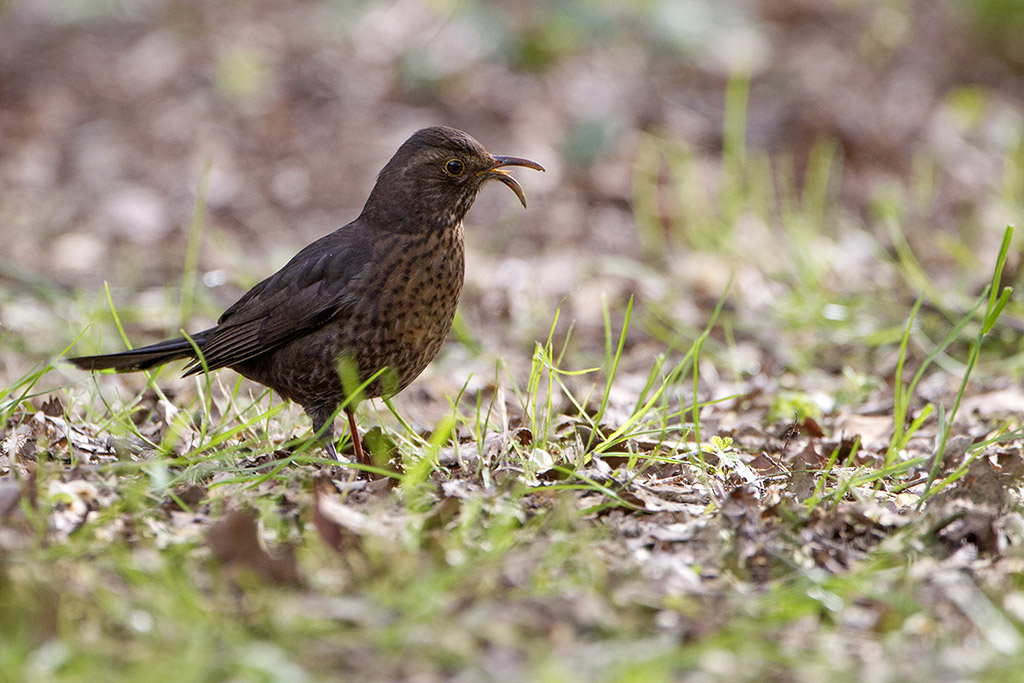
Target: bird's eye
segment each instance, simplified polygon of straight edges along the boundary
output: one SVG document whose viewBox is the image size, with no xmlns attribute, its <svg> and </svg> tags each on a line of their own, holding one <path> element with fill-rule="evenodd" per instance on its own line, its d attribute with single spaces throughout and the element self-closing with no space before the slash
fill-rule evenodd
<svg viewBox="0 0 1024 683">
<path fill-rule="evenodd" d="M 452 176 L 458 176 L 462 174 L 464 170 L 464 165 L 461 160 L 453 158 L 447 161 L 445 165 L 445 171 Z"/>
</svg>

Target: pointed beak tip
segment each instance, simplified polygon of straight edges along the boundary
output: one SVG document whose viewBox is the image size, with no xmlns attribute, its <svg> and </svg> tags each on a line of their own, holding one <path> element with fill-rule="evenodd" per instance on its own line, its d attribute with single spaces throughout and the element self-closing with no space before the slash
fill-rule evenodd
<svg viewBox="0 0 1024 683">
<path fill-rule="evenodd" d="M 495 169 L 510 166 L 518 166 L 528 168 L 543 172 L 547 171 L 542 165 L 532 160 L 513 156 L 495 156 L 494 159 L 497 162 L 493 168 Z"/>
<path fill-rule="evenodd" d="M 482 172 L 484 177 L 498 180 L 511 189 L 516 195 L 525 209 L 527 205 L 525 195 L 520 185 L 505 168 L 514 166 L 523 167 L 544 172 L 546 169 L 538 163 L 525 158 L 509 156 L 494 156 L 494 165 Z"/>
<path fill-rule="evenodd" d="M 527 205 L 525 194 L 518 182 L 510 175 L 500 171 L 498 171 L 494 177 L 512 190 L 516 195 L 525 209 Z"/>
</svg>

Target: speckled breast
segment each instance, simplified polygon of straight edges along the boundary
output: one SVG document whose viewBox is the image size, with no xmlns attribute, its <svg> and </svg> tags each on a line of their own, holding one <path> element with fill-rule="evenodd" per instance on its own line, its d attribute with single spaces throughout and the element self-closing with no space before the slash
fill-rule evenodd
<svg viewBox="0 0 1024 683">
<path fill-rule="evenodd" d="M 361 380 L 366 379 L 382 368 L 387 368 L 384 374 L 365 391 L 367 396 L 390 395 L 402 390 L 418 376 L 438 353 L 450 330 L 464 281 L 464 257 L 463 229 L 461 222 L 453 228 L 432 233 L 390 235 L 377 242 L 373 269 L 369 272 L 350 321 L 360 328 L 360 342 L 349 349 L 357 363 Z"/>
</svg>

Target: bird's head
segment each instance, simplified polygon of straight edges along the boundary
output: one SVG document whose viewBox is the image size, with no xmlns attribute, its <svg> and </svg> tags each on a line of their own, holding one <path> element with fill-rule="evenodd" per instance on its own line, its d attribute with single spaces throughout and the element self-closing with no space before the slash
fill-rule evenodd
<svg viewBox="0 0 1024 683">
<path fill-rule="evenodd" d="M 446 127 L 432 127 L 419 130 L 406 140 L 379 174 L 374 188 L 363 210 L 362 217 L 387 230 L 415 231 L 450 228 L 460 223 L 471 206 L 481 186 L 489 180 L 497 180 L 510 188 L 526 208 L 526 199 L 521 186 L 508 172 L 509 167 L 519 166 L 545 171 L 539 163 L 519 157 L 490 155 L 474 138 L 459 130 Z"/>
</svg>

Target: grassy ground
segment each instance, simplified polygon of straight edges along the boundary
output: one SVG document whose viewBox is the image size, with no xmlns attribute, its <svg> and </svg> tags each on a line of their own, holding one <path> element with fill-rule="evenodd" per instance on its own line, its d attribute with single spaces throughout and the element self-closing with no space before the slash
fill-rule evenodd
<svg viewBox="0 0 1024 683">
<path fill-rule="evenodd" d="M 1019 389 L 999 378 L 1019 374 L 1014 338 L 1003 319 L 1020 314 L 1003 283 L 1012 230 L 1002 251 L 972 254 L 976 267 L 957 275 L 958 287 L 938 285 L 919 269 L 908 244 L 871 263 L 875 278 L 839 280 L 849 254 L 827 234 L 805 232 L 802 226 L 835 224 L 824 178 L 808 177 L 799 196 L 790 196 L 754 163 L 738 167 L 733 198 L 703 217 L 730 272 L 702 331 L 671 317 L 679 282 L 659 275 L 662 295 L 620 308 L 606 302 L 603 358 L 553 330 L 528 359 L 499 358 L 492 382 L 457 393 L 436 423 L 418 430 L 382 403 L 363 406 L 361 420 L 384 476 L 367 482 L 353 465 L 336 471 L 308 441 L 302 415 L 227 373 L 183 383 L 167 371 L 142 381 L 68 374 L 64 388 L 39 393 L 51 366 L 34 369 L 5 388 L 3 449 L 0 669 L 8 680 L 159 679 L 321 680 L 338 675 L 367 680 L 606 680 L 883 678 L 909 680 L 1011 676 L 1019 665 L 1024 598 L 1019 587 L 1019 544 L 1024 531 L 1016 490 L 1020 468 Z M 749 239 L 769 241 L 797 265 L 758 316 L 749 318 L 738 298 L 739 281 L 768 271 Z M 740 358 L 765 337 L 776 337 L 806 374 L 746 370 Z M 110 323 L 141 312 L 96 312 L 91 338 L 117 336 Z M 736 235 L 749 222 L 792 226 L 783 234 Z M 874 341 L 867 350 L 835 342 L 853 329 Z M 673 147 L 653 138 L 637 163 Z M 1004 410 L 971 400 L 985 394 L 1004 398 Z M 644 168 L 637 169 L 637 206 L 644 207 Z M 782 195 L 761 214 L 760 196 Z M 887 369 L 872 374 L 864 353 Z M 711 237 L 660 234 L 650 240 Z"/>
<path fill-rule="evenodd" d="M 556 248 L 530 259 L 491 261 L 482 239 L 471 245 L 469 283 L 453 339 L 421 379 L 392 403 L 364 402 L 358 416 L 376 466 L 335 465 L 308 440 L 309 423 L 299 410 L 229 372 L 181 381 L 174 366 L 147 376 L 86 375 L 59 363 L 60 352 L 115 351 L 122 337 L 136 345 L 185 323 L 192 330 L 222 310 L 216 283 L 222 269 L 249 285 L 268 270 L 207 214 L 205 179 L 173 274 L 140 293 L 89 283 L 65 287 L 4 259 L 0 389 L 0 680 L 391 681 L 1016 680 L 1024 658 L 1024 517 L 1021 513 L 1022 305 L 1012 291 L 1021 272 L 1020 235 L 996 220 L 1024 210 L 1024 125 L 1009 124 L 987 150 L 997 161 L 969 219 L 949 220 L 948 195 L 957 182 L 939 149 L 920 147 L 906 176 L 872 184 L 853 202 L 844 144 L 824 135 L 797 162 L 795 150 L 763 152 L 750 143 L 750 80 L 734 75 L 725 88 L 721 152 L 711 163 L 680 136 L 638 131 L 629 160 L 628 222 L 638 249 L 559 258 Z M 523 178 L 532 208 L 557 226 L 557 210 L 580 199 L 557 187 L 535 194 Z M 469 215 L 499 224 L 491 242 L 521 240 L 512 219 L 484 205 Z"/>
</svg>

